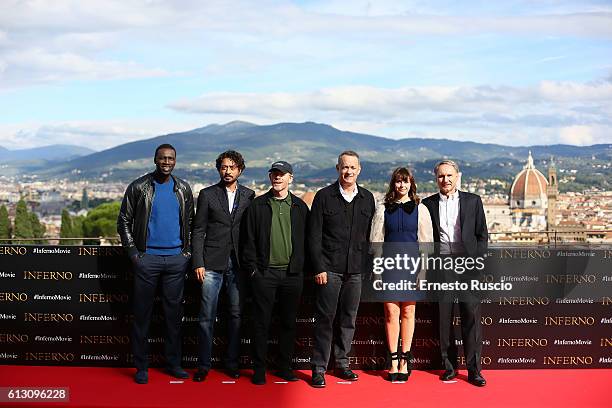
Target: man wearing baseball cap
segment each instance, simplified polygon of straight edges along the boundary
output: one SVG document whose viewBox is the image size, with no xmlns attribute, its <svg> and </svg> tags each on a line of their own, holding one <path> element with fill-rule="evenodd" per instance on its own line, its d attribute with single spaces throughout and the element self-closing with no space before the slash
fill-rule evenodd
<svg viewBox="0 0 612 408">
<path fill-rule="evenodd" d="M 294 348 L 296 326 L 295 322 L 303 286 L 303 274 L 305 259 L 305 241 L 307 221 L 309 210 L 302 200 L 289 192 L 289 187 L 293 180 L 293 167 L 285 161 L 277 161 L 272 164 L 269 173 L 271 188 L 267 193 L 254 199 L 245 216 L 241 267 L 250 276 L 253 300 L 252 355 L 254 368 L 253 383 L 262 386 L 266 381 L 266 361 L 268 334 L 275 298 L 280 303 L 279 314 L 280 328 L 278 336 L 277 376 L 287 381 L 298 381 L 291 365 Z"/>
</svg>

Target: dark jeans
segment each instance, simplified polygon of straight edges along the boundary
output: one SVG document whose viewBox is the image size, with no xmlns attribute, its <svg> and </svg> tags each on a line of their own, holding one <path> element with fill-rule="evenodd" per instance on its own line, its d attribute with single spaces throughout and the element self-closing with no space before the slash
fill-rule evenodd
<svg viewBox="0 0 612 408">
<path fill-rule="evenodd" d="M 267 352 L 269 328 L 275 301 L 278 297 L 280 322 L 279 341 L 279 348 L 277 366 L 278 370 L 287 370 L 291 368 L 291 362 L 294 350 L 296 330 L 296 318 L 303 286 L 303 275 L 288 275 L 286 269 L 277 269 L 269 268 L 262 272 L 256 271 L 252 278 L 253 315 L 252 356 L 255 370 L 265 370 Z"/>
<path fill-rule="evenodd" d="M 333 342 L 336 369 L 349 369 L 349 364 L 347 355 L 350 351 L 355 329 L 355 322 L 360 301 L 361 289 L 361 274 L 344 275 L 328 272 L 328 280 L 326 285 L 316 285 L 314 347 L 311 362 L 313 372 L 326 372 L 331 352 L 332 338 Z M 337 320 L 335 327 L 333 322 Z"/>
<path fill-rule="evenodd" d="M 162 282 L 162 298 L 166 329 L 165 342 L 165 356 L 168 367 L 177 368 L 181 366 L 181 324 L 183 316 L 183 294 L 185 275 L 189 261 L 189 257 L 183 254 L 168 256 L 163 256 L 144 254 L 134 263 L 134 276 L 133 307 L 134 317 L 132 333 L 132 347 L 135 367 L 139 370 L 148 369 L 148 332 L 151 319 L 155 293 L 159 278 Z"/>
<path fill-rule="evenodd" d="M 225 365 L 229 369 L 239 369 L 241 312 L 240 280 L 239 273 L 230 268 L 226 271 L 218 271 L 206 270 L 203 283 L 201 287 L 201 303 L 199 315 L 199 368 L 208 371 L 211 367 L 211 356 L 215 321 L 217 310 L 219 295 L 222 289 L 226 295 L 227 303 L 227 336 L 228 342 Z"/>
</svg>

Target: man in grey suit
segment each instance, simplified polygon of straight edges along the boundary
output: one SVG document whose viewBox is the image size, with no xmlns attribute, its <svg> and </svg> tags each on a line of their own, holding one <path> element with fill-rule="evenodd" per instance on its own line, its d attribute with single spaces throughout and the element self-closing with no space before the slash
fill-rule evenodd
<svg viewBox="0 0 612 408">
<path fill-rule="evenodd" d="M 216 167 L 220 176 L 220 182 L 201 190 L 198 199 L 197 212 L 193 222 L 192 241 L 193 266 L 196 277 L 201 284 L 201 306 L 199 316 L 199 358 L 198 369 L 192 379 L 197 382 L 204 381 L 211 367 L 212 339 L 219 295 L 222 289 L 227 297 L 227 314 L 228 344 L 225 362 L 225 366 L 230 377 L 239 378 L 239 361 L 241 314 L 241 289 L 238 247 L 239 243 L 240 224 L 243 213 L 255 196 L 254 191 L 238 183 L 238 179 L 246 166 L 241 153 L 230 150 L 219 155 L 216 161 Z"/>
</svg>

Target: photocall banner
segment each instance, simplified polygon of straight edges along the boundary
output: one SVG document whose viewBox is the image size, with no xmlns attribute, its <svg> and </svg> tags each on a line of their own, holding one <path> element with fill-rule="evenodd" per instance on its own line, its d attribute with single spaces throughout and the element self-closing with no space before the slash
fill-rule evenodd
<svg viewBox="0 0 612 408">
<path fill-rule="evenodd" d="M 484 369 L 541 368 L 612 368 L 612 247 L 495 247 L 474 255 L 468 260 L 434 247 L 427 248 L 381 244 L 380 248 L 371 252 L 363 277 L 362 301 L 357 318 L 350 365 L 360 369 L 382 369 L 388 361 L 382 302 L 416 300 L 416 326 L 412 348 L 417 369 L 440 369 L 437 311 L 438 301 L 479 301 L 482 305 L 483 350 L 481 363 Z M 0 364 L 25 365 L 131 366 L 130 338 L 132 273 L 131 264 L 120 247 L 94 246 L 58 246 L 2 245 L 0 249 Z M 297 369 L 309 369 L 313 338 L 314 284 L 307 278 L 297 320 L 298 329 L 294 362 Z M 183 338 L 184 367 L 196 367 L 198 340 L 197 333 L 200 284 L 190 275 L 185 288 Z M 163 366 L 162 348 L 164 343 L 160 293 L 157 293 L 149 340 L 152 366 Z M 220 314 L 216 322 L 212 365 L 220 366 L 226 343 L 224 315 Z M 241 362 L 245 368 L 250 365 L 249 346 L 250 308 L 247 300 L 243 325 Z M 455 341 L 462 356 L 459 314 L 454 319 Z M 274 362 L 277 326 L 273 324 L 270 348 L 270 364 Z M 219 311 L 224 310 L 222 297 Z"/>
</svg>

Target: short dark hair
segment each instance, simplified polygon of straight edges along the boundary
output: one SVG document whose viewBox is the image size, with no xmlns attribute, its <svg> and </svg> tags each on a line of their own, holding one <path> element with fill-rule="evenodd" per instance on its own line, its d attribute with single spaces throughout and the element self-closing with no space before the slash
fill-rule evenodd
<svg viewBox="0 0 612 408">
<path fill-rule="evenodd" d="M 245 168 L 245 163 L 243 157 L 239 152 L 233 150 L 229 150 L 222 153 L 217 157 L 216 162 L 216 167 L 218 171 L 220 170 L 222 161 L 225 159 L 229 159 L 233 161 L 239 168 L 242 172 Z"/>
<path fill-rule="evenodd" d="M 176 156 L 176 150 L 171 144 L 165 143 L 158 146 L 155 151 L 154 158 L 156 158 L 158 151 L 162 149 L 170 149 L 174 151 Z"/>
<path fill-rule="evenodd" d="M 356 157 L 358 161 L 360 158 L 358 154 L 354 151 L 350 150 L 346 150 L 339 154 L 337 164 L 340 164 L 342 156 L 349 156 Z"/>
</svg>

